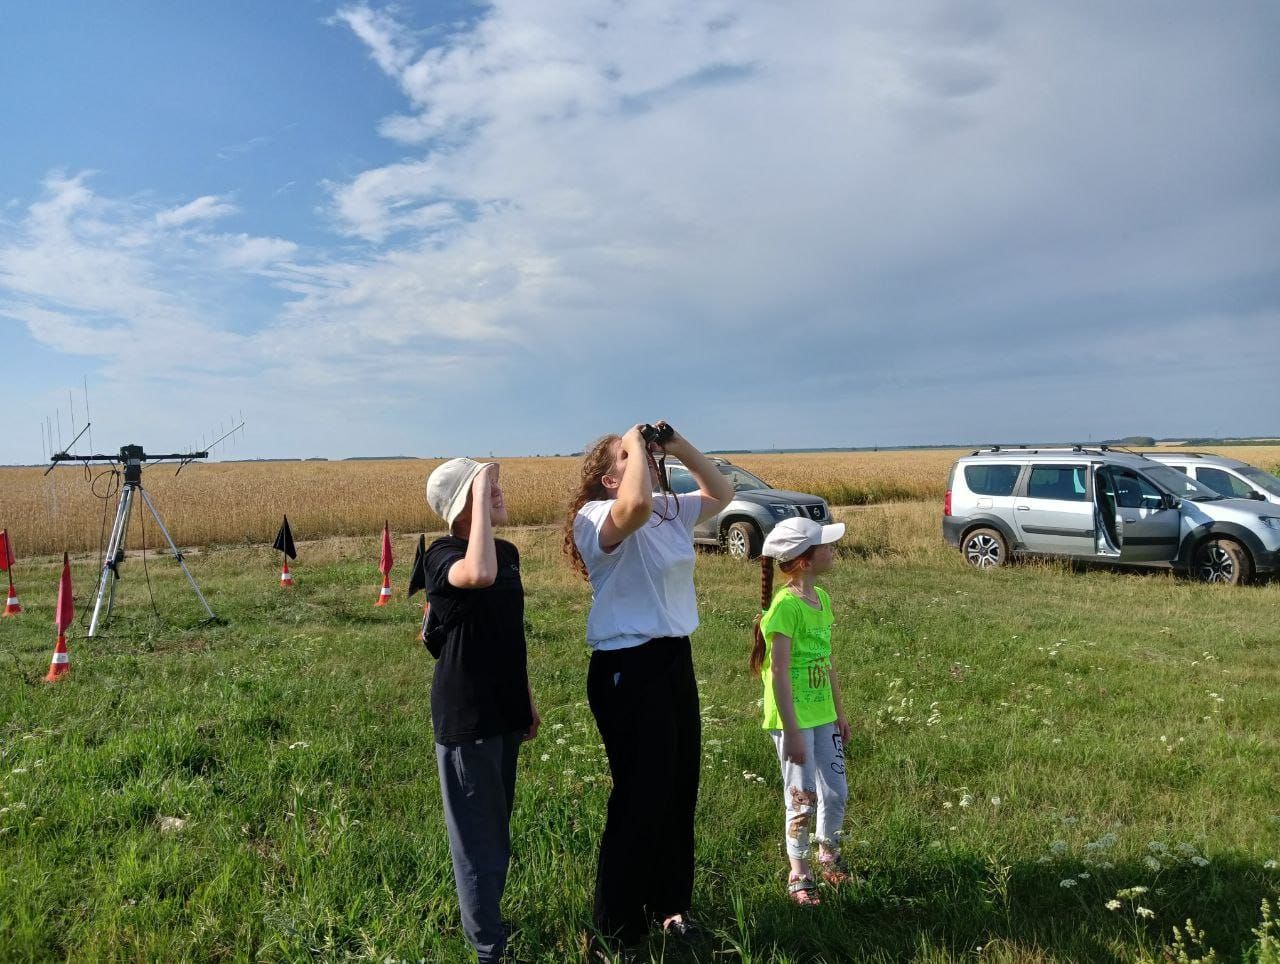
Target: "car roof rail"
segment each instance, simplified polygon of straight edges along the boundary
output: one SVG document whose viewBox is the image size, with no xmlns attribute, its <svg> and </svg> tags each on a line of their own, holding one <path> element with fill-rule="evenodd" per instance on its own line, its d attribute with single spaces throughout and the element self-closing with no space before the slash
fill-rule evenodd
<svg viewBox="0 0 1280 964">
<path fill-rule="evenodd" d="M 1147 454 L 1133 450 L 1123 446 L 1111 446 L 1103 445 L 1102 450 L 1108 452 L 1118 452 L 1140 458 L 1150 460 Z"/>
<path fill-rule="evenodd" d="M 970 455 L 993 454 L 1010 454 L 1049 455 L 1063 453 L 1100 455 L 1115 454 L 1123 454 L 1150 460 L 1148 454 L 1117 446 L 1105 444 L 1073 443 L 1069 445 L 1028 447 L 1024 444 L 1013 446 L 994 445 L 974 450 Z"/>
</svg>

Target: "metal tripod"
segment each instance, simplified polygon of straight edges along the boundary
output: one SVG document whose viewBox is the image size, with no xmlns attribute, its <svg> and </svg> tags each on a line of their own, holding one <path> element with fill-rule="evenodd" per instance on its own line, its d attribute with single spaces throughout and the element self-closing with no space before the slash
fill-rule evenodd
<svg viewBox="0 0 1280 964">
<path fill-rule="evenodd" d="M 120 574 L 119 569 L 125 558 L 125 546 L 135 493 L 140 496 L 166 540 L 175 558 L 211 620 L 217 618 L 205 599 L 201 591 L 141 482 L 141 467 L 147 457 L 138 446 L 126 446 L 122 451 L 124 466 L 124 480 L 120 493 L 114 524 L 108 544 L 87 637 L 95 637 L 101 616 L 103 623 L 110 618 Z M 152 460 L 168 456 L 151 456 Z M 103 614 L 104 600 L 106 608 Z"/>
</svg>

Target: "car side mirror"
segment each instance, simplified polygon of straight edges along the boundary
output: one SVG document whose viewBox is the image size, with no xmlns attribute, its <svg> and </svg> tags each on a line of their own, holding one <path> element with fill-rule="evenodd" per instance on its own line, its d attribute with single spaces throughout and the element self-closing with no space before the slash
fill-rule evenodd
<svg viewBox="0 0 1280 964">
<path fill-rule="evenodd" d="M 1266 497 L 1263 493 L 1253 489 L 1248 496 L 1249 500 L 1266 501 Z"/>
<path fill-rule="evenodd" d="M 1164 493 L 1161 502 L 1161 508 L 1166 509 L 1178 509 L 1181 500 L 1177 497 L 1170 493 Z"/>
</svg>

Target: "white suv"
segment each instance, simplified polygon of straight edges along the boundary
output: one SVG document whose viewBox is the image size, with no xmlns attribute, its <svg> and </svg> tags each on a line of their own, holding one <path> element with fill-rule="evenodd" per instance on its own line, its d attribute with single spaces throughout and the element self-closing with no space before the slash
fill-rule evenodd
<svg viewBox="0 0 1280 964">
<path fill-rule="evenodd" d="M 1229 498 L 1240 498 L 1268 502 L 1280 505 L 1280 478 L 1257 467 L 1237 459 L 1210 454 L 1180 453 L 1146 453 L 1146 457 L 1172 467 L 1187 474 L 1201 483 Z"/>
<path fill-rule="evenodd" d="M 1228 499 L 1179 470 L 1140 455 L 1078 446 L 1070 448 L 991 448 L 958 459 L 951 471 L 944 504 L 943 533 L 947 543 L 960 549 L 969 565 L 983 569 L 1003 565 L 1014 552 L 1128 565 L 1172 567 L 1210 582 L 1247 583 L 1255 576 L 1280 572 L 1280 509 L 1254 500 Z"/>
</svg>

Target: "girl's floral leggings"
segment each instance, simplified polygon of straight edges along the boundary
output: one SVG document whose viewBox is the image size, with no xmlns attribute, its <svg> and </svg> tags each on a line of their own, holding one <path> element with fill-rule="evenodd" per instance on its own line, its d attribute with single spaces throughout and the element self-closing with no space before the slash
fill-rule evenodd
<svg viewBox="0 0 1280 964">
<path fill-rule="evenodd" d="M 782 771 L 786 812 L 786 846 L 788 855 L 795 859 L 810 857 L 810 842 L 813 837 L 827 850 L 838 853 L 847 796 L 847 785 L 843 747 L 836 723 L 832 723 L 800 730 L 804 740 L 805 764 L 797 765 L 785 759 L 783 748 L 783 730 L 771 730 Z"/>
</svg>

